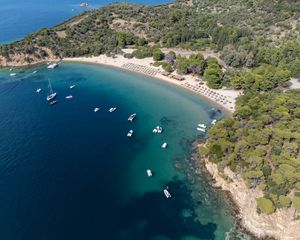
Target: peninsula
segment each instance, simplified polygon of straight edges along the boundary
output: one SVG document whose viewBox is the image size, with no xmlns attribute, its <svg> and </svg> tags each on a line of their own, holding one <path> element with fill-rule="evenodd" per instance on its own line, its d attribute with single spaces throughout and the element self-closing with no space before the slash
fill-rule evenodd
<svg viewBox="0 0 300 240">
<path fill-rule="evenodd" d="M 116 3 L 94 10 L 87 11 L 50 29 L 43 28 L 20 41 L 0 46 L 0 67 L 20 67 L 48 62 L 65 61 L 76 61 L 114 66 L 164 80 L 198 93 L 217 103 L 224 109 L 232 113 L 230 116 L 217 122 L 208 132 L 206 144 L 199 146 L 199 153 L 208 170 L 216 181 L 216 186 L 230 192 L 239 209 L 242 225 L 259 238 L 300 239 L 300 92 L 299 88 L 300 68 L 300 4 L 296 1 L 216 0 L 179 0 L 171 3 L 157 6 L 148 6 L 124 3 Z"/>
</svg>

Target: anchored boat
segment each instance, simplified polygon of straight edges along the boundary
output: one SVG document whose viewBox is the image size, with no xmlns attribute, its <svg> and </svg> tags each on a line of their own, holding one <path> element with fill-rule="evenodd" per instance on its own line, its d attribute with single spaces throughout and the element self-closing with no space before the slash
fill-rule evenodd
<svg viewBox="0 0 300 240">
<path fill-rule="evenodd" d="M 165 190 L 163 191 L 166 197 L 167 198 L 171 198 L 172 197 L 170 193 L 167 189 L 163 189 Z"/>
<path fill-rule="evenodd" d="M 164 142 L 161 147 L 165 149 L 165 147 L 166 149 L 168 145 L 167 142 Z"/>
<path fill-rule="evenodd" d="M 51 84 L 50 78 L 49 80 L 48 78 L 49 85 L 48 83 L 49 92 L 46 99 L 47 99 L 48 103 L 49 102 L 55 99 L 57 95 L 57 93 L 53 91 Z"/>
<path fill-rule="evenodd" d="M 127 137 L 132 137 L 133 134 L 133 130 L 131 130 L 127 133 Z"/>
<path fill-rule="evenodd" d="M 133 122 L 134 118 L 135 120 L 136 114 L 137 113 L 134 113 L 130 115 L 128 119 L 128 121 Z"/>
</svg>

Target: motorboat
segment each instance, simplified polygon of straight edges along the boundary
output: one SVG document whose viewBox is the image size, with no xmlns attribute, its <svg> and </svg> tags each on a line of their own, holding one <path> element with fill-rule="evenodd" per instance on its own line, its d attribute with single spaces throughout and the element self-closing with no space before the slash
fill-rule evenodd
<svg viewBox="0 0 300 240">
<path fill-rule="evenodd" d="M 33 74 L 35 74 L 39 71 L 33 71 Z"/>
<path fill-rule="evenodd" d="M 109 111 L 110 112 L 114 112 L 116 109 L 116 107 L 112 107 L 114 108 L 110 108 Z"/>
<path fill-rule="evenodd" d="M 147 172 L 148 177 L 152 177 L 153 176 L 152 171 L 148 169 Z"/>
<path fill-rule="evenodd" d="M 132 137 L 133 134 L 133 130 L 131 130 L 127 133 L 127 137 Z"/>
<path fill-rule="evenodd" d="M 128 119 L 128 121 L 133 122 L 134 118 L 135 120 L 136 114 L 137 113 L 134 113 L 130 115 Z"/>
<path fill-rule="evenodd" d="M 68 99 L 72 99 L 74 97 L 71 95 L 69 95 L 64 98 Z"/>
<path fill-rule="evenodd" d="M 75 88 L 76 85 L 71 85 L 70 88 L 71 89 Z"/>
<path fill-rule="evenodd" d="M 204 124 L 198 124 L 199 127 L 202 128 L 206 129 L 207 126 Z"/>
<path fill-rule="evenodd" d="M 201 132 L 205 132 L 206 130 L 202 128 L 199 128 L 198 126 L 197 130 Z"/>
<path fill-rule="evenodd" d="M 165 147 L 166 149 L 168 145 L 167 142 L 164 142 L 161 147 L 165 149 Z"/>
<path fill-rule="evenodd" d="M 101 109 L 97 107 L 95 109 L 94 107 L 94 112 L 97 112 Z"/>
<path fill-rule="evenodd" d="M 10 76 L 16 76 L 18 74 L 14 73 L 10 73 Z"/>
<path fill-rule="evenodd" d="M 49 80 L 48 78 L 49 85 L 48 83 L 49 92 L 46 99 L 48 100 L 46 101 L 50 101 L 54 100 L 57 95 L 57 93 L 53 91 L 51 84 L 50 78 Z"/>
<path fill-rule="evenodd" d="M 171 198 L 172 197 L 169 191 L 167 190 L 169 189 L 164 189 L 164 191 L 163 191 L 166 197 L 167 198 Z"/>
<path fill-rule="evenodd" d="M 80 3 L 80 7 L 88 7 L 90 5 L 88 3 L 82 2 L 84 3 Z"/>
<path fill-rule="evenodd" d="M 157 126 L 153 129 L 153 133 L 157 133 L 158 134 L 162 133 L 163 129 L 161 128 L 163 127 Z"/>
<path fill-rule="evenodd" d="M 54 63 L 47 66 L 48 69 L 53 69 L 57 67 L 58 67 L 58 63 Z"/>
<path fill-rule="evenodd" d="M 40 93 L 42 90 L 43 89 L 40 88 L 36 89 L 36 93 Z"/>
</svg>

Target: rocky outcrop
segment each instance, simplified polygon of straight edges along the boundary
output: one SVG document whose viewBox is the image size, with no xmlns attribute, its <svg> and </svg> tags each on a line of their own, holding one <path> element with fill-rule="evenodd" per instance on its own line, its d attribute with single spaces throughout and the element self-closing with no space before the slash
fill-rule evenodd
<svg viewBox="0 0 300 240">
<path fill-rule="evenodd" d="M 244 227 L 256 236 L 260 238 L 273 237 L 279 240 L 300 240 L 300 220 L 294 220 L 294 210 L 291 208 L 280 209 L 270 215 L 259 215 L 256 210 L 257 209 L 256 198 L 264 196 L 263 195 L 262 191 L 255 189 L 249 189 L 245 184 L 242 178 L 234 173 L 228 168 L 224 168 L 224 173 L 220 173 L 216 164 L 212 163 L 205 159 L 205 166 L 208 171 L 215 181 L 215 186 L 231 193 L 232 198 L 239 208 L 240 218 Z"/>
<path fill-rule="evenodd" d="M 2 56 L 0 56 L 0 67 L 22 67 L 26 66 L 33 65 L 49 61 L 59 61 L 60 59 L 58 56 L 54 55 L 50 49 L 43 47 L 36 47 L 34 52 L 30 53 L 22 53 L 18 52 L 14 54 L 9 54 L 9 58 L 6 58 Z"/>
</svg>

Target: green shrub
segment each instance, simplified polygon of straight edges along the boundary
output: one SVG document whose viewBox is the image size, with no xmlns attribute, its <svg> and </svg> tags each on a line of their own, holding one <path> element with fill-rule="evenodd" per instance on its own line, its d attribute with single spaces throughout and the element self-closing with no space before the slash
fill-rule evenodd
<svg viewBox="0 0 300 240">
<path fill-rule="evenodd" d="M 261 213 L 266 214 L 270 214 L 274 212 L 275 212 L 276 209 L 272 201 L 269 199 L 262 197 L 257 199 L 256 199 L 258 210 Z"/>
</svg>

